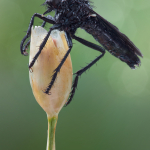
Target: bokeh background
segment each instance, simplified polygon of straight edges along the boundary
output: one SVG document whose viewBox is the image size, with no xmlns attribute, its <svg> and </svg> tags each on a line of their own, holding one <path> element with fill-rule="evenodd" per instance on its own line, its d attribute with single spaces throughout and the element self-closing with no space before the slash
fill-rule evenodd
<svg viewBox="0 0 150 150">
<path fill-rule="evenodd" d="M 150 61 L 150 0 L 93 0 L 95 6 L 94 10 L 98 12 L 102 16 L 115 25 L 132 40 L 141 51 L 145 57 L 141 60 L 141 66 L 135 70 L 131 70 L 127 65 L 107 52 L 105 56 L 79 79 L 78 89 L 72 102 L 68 107 L 62 109 L 59 116 L 56 133 L 56 146 L 57 150 L 89 150 L 93 149 L 110 150 L 150 150 Z M 47 137 L 47 119 L 45 113 L 35 100 L 30 87 L 28 73 L 28 57 L 25 57 L 20 54 L 20 42 L 24 36 L 28 26 L 31 17 L 35 12 L 42 13 L 46 10 L 43 6 L 39 6 L 45 1 L 41 0 L 0 0 L 0 150 L 45 150 Z M 74 73 L 100 54 L 92 49 L 86 47 L 73 40 L 74 46 L 71 53 Z M 95 42 L 93 38 L 82 30 L 78 29 L 77 35 L 90 41 Z M 35 25 L 40 25 L 42 21 L 36 18 Z"/>
</svg>

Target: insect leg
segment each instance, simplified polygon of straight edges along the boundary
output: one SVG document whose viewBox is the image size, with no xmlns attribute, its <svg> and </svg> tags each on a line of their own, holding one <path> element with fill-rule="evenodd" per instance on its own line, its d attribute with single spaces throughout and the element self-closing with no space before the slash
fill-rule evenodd
<svg viewBox="0 0 150 150">
<path fill-rule="evenodd" d="M 25 55 L 27 56 L 29 54 L 25 51 L 27 50 L 29 45 L 30 45 L 30 41 L 32 40 L 28 40 L 28 41 L 24 46 L 23 48 L 24 54 Z M 44 27 L 46 23 L 45 21 L 44 21 L 41 26 L 42 27 Z"/>
<path fill-rule="evenodd" d="M 40 14 L 36 13 L 32 16 L 27 32 L 25 36 L 22 40 L 20 46 L 21 54 L 26 55 L 27 55 L 26 51 L 23 49 L 23 45 L 26 40 L 30 35 L 31 33 L 31 28 L 34 22 L 34 17 L 38 17 L 39 18 L 46 22 L 47 22 L 51 24 L 55 24 L 56 23 L 54 19 L 55 18 L 48 16 L 50 17 L 46 17 Z"/>
<path fill-rule="evenodd" d="M 75 93 L 76 87 L 77 89 L 78 79 L 80 75 L 81 77 L 82 73 L 83 73 L 92 66 L 101 58 L 103 57 L 105 53 L 105 49 L 104 49 L 101 47 L 97 45 L 87 41 L 81 38 L 77 37 L 74 35 L 72 35 L 72 38 L 85 45 L 98 51 L 102 52 L 102 54 L 100 55 L 90 63 L 86 66 L 75 73 L 76 74 L 75 78 L 73 82 L 72 88 L 69 99 L 68 100 L 65 106 L 67 106 L 71 101 Z"/>
<path fill-rule="evenodd" d="M 51 81 L 49 84 L 46 90 L 45 91 L 46 94 L 49 94 L 49 92 L 51 89 L 54 83 L 58 73 L 60 70 L 63 64 L 71 51 L 72 47 L 72 40 L 69 34 L 69 33 L 66 32 L 65 35 L 69 49 L 67 51 L 65 55 L 58 66 L 54 71 L 54 75 L 53 73 Z"/>
<path fill-rule="evenodd" d="M 104 53 L 105 51 L 105 49 L 100 46 L 85 40 L 81 38 L 74 35 L 72 35 L 72 38 L 76 40 L 86 46 L 101 52 Z"/>
<path fill-rule="evenodd" d="M 62 26 L 59 24 L 55 24 L 55 25 L 51 27 L 49 31 L 43 40 L 40 46 L 39 47 L 39 51 L 37 52 L 29 66 L 29 69 L 32 67 L 40 54 L 46 43 L 50 35 L 52 30 L 58 29 Z"/>
</svg>

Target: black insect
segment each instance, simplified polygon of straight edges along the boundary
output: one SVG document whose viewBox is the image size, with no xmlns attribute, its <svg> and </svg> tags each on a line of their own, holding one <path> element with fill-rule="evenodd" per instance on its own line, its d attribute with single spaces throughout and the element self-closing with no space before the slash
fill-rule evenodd
<svg viewBox="0 0 150 150">
<path fill-rule="evenodd" d="M 107 50 L 113 55 L 129 65 L 129 67 L 133 69 L 140 64 L 140 60 L 137 56 L 142 56 L 142 54 L 138 48 L 130 41 L 128 37 L 121 33 L 117 28 L 94 11 L 93 10 L 91 4 L 88 0 L 46 0 L 44 4 L 48 9 L 42 14 L 35 13 L 32 17 L 26 35 L 23 39 L 20 46 L 21 52 L 24 56 L 28 54 L 26 51 L 29 44 L 30 44 L 30 40 L 24 45 L 26 39 L 30 36 L 31 32 L 31 28 L 34 21 L 34 17 L 38 17 L 44 21 L 42 25 L 43 28 L 47 22 L 54 25 L 49 29 L 48 33 L 45 37 L 39 48 L 39 50 L 28 67 L 31 68 L 40 54 L 48 39 L 52 30 L 57 29 L 65 32 L 65 34 L 69 49 L 68 50 L 58 67 L 55 70 L 50 83 L 45 91 L 48 95 L 54 83 L 58 73 L 69 54 L 72 48 L 72 38 L 83 44 L 89 47 L 102 53 L 99 56 L 86 66 L 75 73 L 76 74 L 75 78 L 73 82 L 72 88 L 68 102 L 65 104 L 67 105 L 70 103 L 75 93 L 77 86 L 79 76 L 97 62 L 101 58 L 105 55 L 105 50 Z M 75 36 L 76 31 L 78 28 L 82 28 L 88 33 L 92 35 L 103 47 L 94 44 L 83 39 L 79 37 Z M 55 11 L 55 16 L 53 17 L 49 15 L 47 16 L 43 16 L 45 15 L 51 12 L 51 11 Z"/>
</svg>

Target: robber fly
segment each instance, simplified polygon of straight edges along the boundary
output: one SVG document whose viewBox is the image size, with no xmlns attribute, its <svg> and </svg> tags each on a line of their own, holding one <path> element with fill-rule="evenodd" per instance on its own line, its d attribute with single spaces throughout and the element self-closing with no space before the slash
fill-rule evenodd
<svg viewBox="0 0 150 150">
<path fill-rule="evenodd" d="M 89 0 L 46 0 L 44 4 L 46 6 L 47 10 L 42 14 L 35 13 L 32 17 L 26 35 L 21 42 L 20 48 L 23 55 L 27 55 L 28 53 L 26 51 L 30 43 L 30 39 L 26 44 L 24 44 L 28 37 L 30 37 L 31 32 L 31 28 L 33 24 L 35 16 L 41 19 L 44 21 L 41 27 L 44 27 L 46 22 L 54 25 L 49 29 L 47 34 L 41 44 L 37 53 L 29 65 L 29 70 L 32 67 L 40 54 L 48 39 L 52 31 L 56 29 L 65 32 L 66 40 L 69 48 L 64 57 L 58 66 L 54 71 L 52 78 L 45 91 L 48 95 L 54 83 L 58 73 L 66 59 L 71 51 L 73 45 L 71 40 L 74 39 L 86 46 L 98 51 L 102 53 L 99 56 L 86 66 L 75 73 L 75 78 L 73 82 L 72 88 L 68 102 L 65 104 L 67 105 L 70 103 L 75 93 L 77 87 L 78 81 L 79 76 L 88 69 L 92 66 L 100 59 L 104 56 L 106 50 L 119 59 L 127 64 L 131 68 L 133 69 L 140 64 L 140 60 L 137 56 L 142 56 L 142 54 L 138 48 L 131 42 L 129 38 L 119 31 L 118 28 L 106 20 L 94 11 Z M 82 28 L 88 33 L 92 35 L 102 46 L 97 45 L 83 39 L 75 35 L 77 28 Z M 45 16 L 47 14 L 51 12 L 51 11 L 55 11 L 55 16 L 53 17 L 49 15 Z"/>
</svg>

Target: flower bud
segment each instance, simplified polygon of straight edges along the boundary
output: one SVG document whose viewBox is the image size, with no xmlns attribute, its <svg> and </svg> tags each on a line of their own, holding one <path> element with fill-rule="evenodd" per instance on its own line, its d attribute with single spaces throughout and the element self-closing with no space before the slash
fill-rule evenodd
<svg viewBox="0 0 150 150">
<path fill-rule="evenodd" d="M 50 91 L 50 95 L 44 93 L 44 92 L 48 86 L 51 81 L 51 78 L 54 72 L 54 71 L 60 63 L 66 53 L 68 49 L 68 46 L 65 37 L 64 32 L 61 32 L 57 30 L 53 30 L 47 42 L 36 61 L 31 70 L 29 73 L 30 82 L 34 96 L 37 101 L 47 114 L 48 118 L 51 118 L 58 115 L 59 112 L 66 102 L 69 96 L 70 90 L 71 92 L 72 78 L 72 66 L 70 54 L 67 58 L 57 75 L 57 77 Z M 29 59 L 29 63 L 31 62 L 38 51 L 40 45 L 47 33 L 47 32 L 44 28 L 40 27 L 36 27 L 34 28 L 32 27 L 31 35 L 30 54 Z"/>
</svg>

